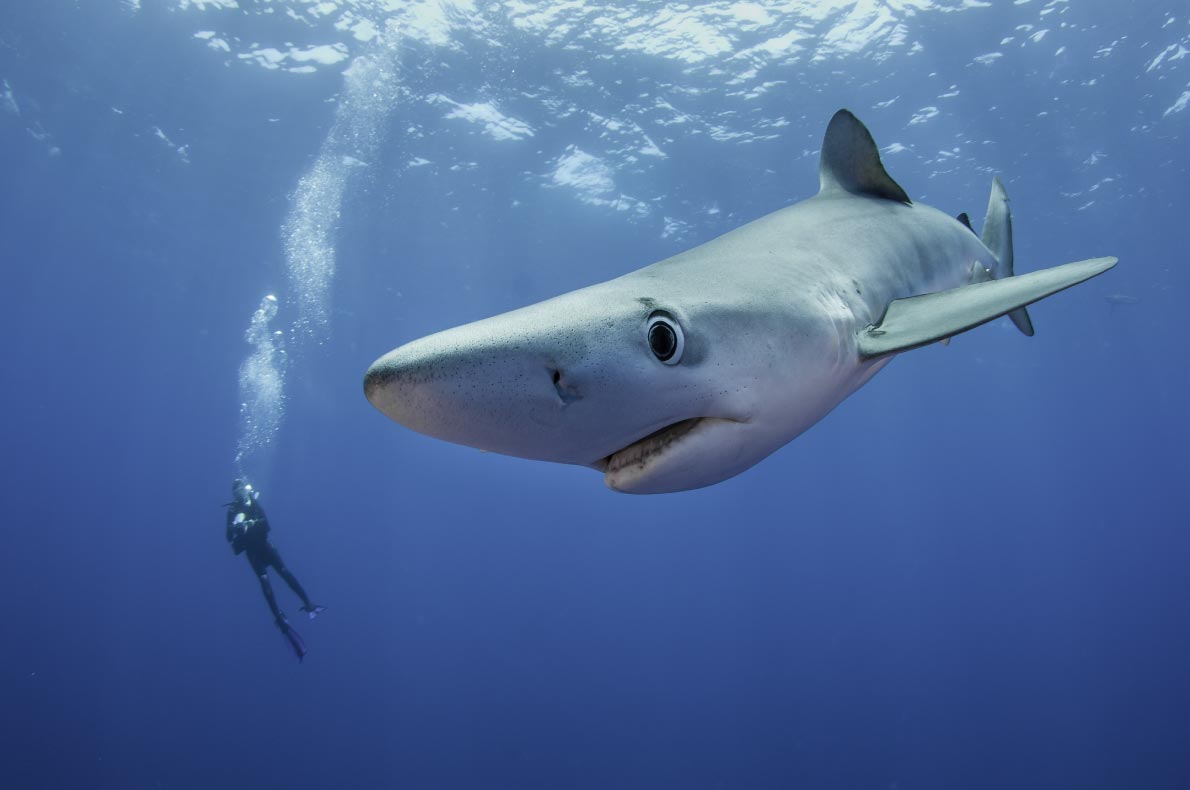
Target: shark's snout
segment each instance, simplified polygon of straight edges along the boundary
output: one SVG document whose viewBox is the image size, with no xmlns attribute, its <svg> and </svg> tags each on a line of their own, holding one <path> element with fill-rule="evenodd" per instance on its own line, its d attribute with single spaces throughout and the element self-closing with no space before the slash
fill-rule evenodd
<svg viewBox="0 0 1190 790">
<path fill-rule="evenodd" d="M 364 376 L 364 389 L 366 397 L 380 411 L 398 423 L 416 430 L 433 419 L 431 413 L 436 393 L 431 391 L 432 383 L 436 377 L 434 361 L 411 352 L 408 346 L 404 346 L 390 352 L 374 362 Z"/>
<path fill-rule="evenodd" d="M 549 434 L 557 425 L 560 411 L 582 396 L 568 383 L 561 367 L 538 354 L 515 354 L 511 348 L 491 347 L 472 349 L 443 347 L 432 337 L 402 346 L 375 361 L 364 376 L 365 395 L 376 408 L 401 425 L 426 435 L 487 450 L 539 457 L 542 448 L 525 446 L 535 435 Z"/>
<path fill-rule="evenodd" d="M 384 363 L 382 358 L 372 363 L 365 374 L 363 383 L 365 395 L 369 401 L 383 412 L 381 405 L 384 393 L 388 386 L 396 379 L 397 373 L 396 369 Z"/>
<path fill-rule="evenodd" d="M 608 455 L 638 437 L 633 432 L 638 428 L 609 424 L 606 413 L 624 414 L 628 389 L 612 370 L 592 361 L 606 359 L 593 349 L 608 342 L 607 334 L 567 320 L 574 311 L 551 307 L 544 309 L 524 310 L 457 327 L 405 344 L 374 361 L 364 376 L 365 397 L 381 412 L 403 426 L 432 437 L 493 452 L 525 458 L 598 467 Z"/>
</svg>

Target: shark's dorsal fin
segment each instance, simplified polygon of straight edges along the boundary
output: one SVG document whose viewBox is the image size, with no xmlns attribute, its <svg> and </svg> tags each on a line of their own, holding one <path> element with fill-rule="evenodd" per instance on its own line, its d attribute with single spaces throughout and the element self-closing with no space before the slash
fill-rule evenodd
<svg viewBox="0 0 1190 790">
<path fill-rule="evenodd" d="M 968 214 L 964 212 L 958 215 L 956 219 L 968 229 L 975 233 L 970 221 Z"/>
<path fill-rule="evenodd" d="M 862 358 L 871 358 L 916 348 L 968 330 L 1100 274 L 1114 266 L 1118 260 L 1113 257 L 1105 257 L 1071 263 L 1022 275 L 984 281 L 944 291 L 899 299 L 890 302 L 879 325 L 869 327 L 858 334 L 858 350 Z"/>
<path fill-rule="evenodd" d="M 878 148 L 866 127 L 848 110 L 842 109 L 835 114 L 827 127 L 822 148 L 819 171 L 820 179 L 820 194 L 829 194 L 840 190 L 848 193 L 891 200 L 907 204 L 911 202 L 904 190 L 887 174 L 880 160 Z"/>
</svg>

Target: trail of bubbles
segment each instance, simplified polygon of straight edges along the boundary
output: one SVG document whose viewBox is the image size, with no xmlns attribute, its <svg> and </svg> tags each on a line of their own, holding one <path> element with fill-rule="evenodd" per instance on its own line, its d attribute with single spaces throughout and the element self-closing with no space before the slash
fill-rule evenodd
<svg viewBox="0 0 1190 790">
<path fill-rule="evenodd" d="M 397 77 L 398 31 L 395 22 L 388 22 L 384 36 L 378 36 L 370 52 L 356 58 L 344 72 L 344 83 L 332 126 L 313 165 L 301 178 L 293 197 L 293 206 L 282 228 L 290 287 L 297 310 L 293 326 L 295 335 L 317 342 L 324 341 L 328 324 L 328 305 L 336 267 L 336 235 L 345 194 L 357 174 L 367 169 L 383 141 L 384 122 L 395 106 L 399 88 Z"/>
<path fill-rule="evenodd" d="M 305 343 L 325 341 L 329 320 L 329 299 L 336 267 L 336 233 L 345 196 L 356 175 L 367 168 L 383 140 L 384 122 L 396 103 L 399 86 L 397 80 L 398 31 L 395 23 L 389 22 L 384 36 L 378 36 L 369 53 L 356 58 L 344 73 L 344 83 L 334 121 L 314 164 L 299 180 L 290 211 L 282 227 L 290 300 L 295 309 L 291 332 L 295 350 L 300 351 Z M 246 466 L 260 467 L 266 460 L 260 455 L 274 442 L 285 410 L 284 378 L 287 360 L 283 332 L 271 328 L 279 307 L 275 295 L 267 295 L 253 316 L 246 338 L 253 350 L 239 368 L 240 432 L 235 462 L 242 477 Z"/>
<path fill-rule="evenodd" d="M 280 427 L 285 407 L 284 382 L 286 355 L 283 345 L 284 333 L 271 327 L 278 311 L 278 303 L 275 295 L 269 294 L 263 298 L 259 307 L 254 313 L 244 337 L 252 349 L 239 368 L 240 432 L 235 460 L 237 470 L 242 477 L 248 460 L 258 456 L 272 444 Z"/>
</svg>

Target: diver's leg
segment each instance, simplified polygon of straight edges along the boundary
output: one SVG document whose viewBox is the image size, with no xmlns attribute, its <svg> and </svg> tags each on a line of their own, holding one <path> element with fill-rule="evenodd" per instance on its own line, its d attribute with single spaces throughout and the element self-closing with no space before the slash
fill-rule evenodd
<svg viewBox="0 0 1190 790">
<path fill-rule="evenodd" d="M 251 567 L 261 585 L 262 592 L 278 626 L 283 628 L 286 621 L 284 614 L 278 607 L 267 572 L 270 557 L 254 548 L 250 548 L 246 553 Z"/>
<path fill-rule="evenodd" d="M 276 549 L 273 548 L 271 559 L 271 564 L 277 571 L 282 578 L 288 585 L 298 596 L 303 601 L 303 610 L 310 610 L 315 608 L 305 591 L 294 575 L 288 570 Z"/>
<path fill-rule="evenodd" d="M 284 614 L 278 607 L 268 576 L 267 572 L 261 572 L 258 577 L 261 585 L 262 592 L 278 626 L 282 626 L 286 621 Z"/>
<path fill-rule="evenodd" d="M 302 601 L 305 609 L 310 609 L 315 607 L 294 575 L 282 564 L 276 567 L 279 574 Z"/>
</svg>

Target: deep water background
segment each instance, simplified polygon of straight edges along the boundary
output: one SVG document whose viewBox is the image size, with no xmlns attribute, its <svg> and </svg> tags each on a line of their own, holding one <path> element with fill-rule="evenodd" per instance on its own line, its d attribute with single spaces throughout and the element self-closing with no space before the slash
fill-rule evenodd
<svg viewBox="0 0 1190 790">
<path fill-rule="evenodd" d="M 981 72 L 965 66 L 1005 7 L 941 17 L 912 73 L 941 72 L 939 86 L 961 81 L 964 93 L 929 129 L 943 149 L 959 127 L 984 141 L 980 155 L 1004 178 L 1013 200 L 1018 271 L 1111 253 L 1122 261 L 1110 274 L 1032 307 L 1038 336 L 1026 340 L 1003 321 L 899 359 L 811 431 L 745 475 L 704 491 L 642 499 L 609 493 L 595 473 L 479 453 L 399 429 L 362 398 L 360 376 L 374 357 L 411 338 L 615 276 L 703 241 L 815 191 L 817 157 L 799 155 L 838 106 L 853 106 L 880 143 L 899 137 L 904 122 L 875 111 L 877 74 L 899 85 L 906 109 L 933 90 L 870 61 L 809 67 L 763 100 L 796 108 L 788 137 L 734 147 L 696 136 L 670 145 L 666 167 L 631 177 L 671 179 L 685 206 L 715 202 L 723 210 L 682 237 L 525 180 L 574 130 L 556 125 L 522 146 L 448 129 L 410 145 L 399 134 L 409 119 L 394 110 L 379 160 L 348 193 L 337 232 L 339 267 L 327 340 L 292 350 L 285 422 L 258 480 L 280 552 L 327 614 L 299 627 L 312 651 L 301 666 L 284 650 L 248 566 L 223 543 L 223 520 L 238 429 L 236 377 L 247 319 L 264 293 L 286 288 L 280 234 L 294 188 L 332 124 L 339 69 L 298 76 L 225 64 L 192 40 L 193 21 L 150 4 L 134 15 L 106 4 L 47 2 L 0 9 L 0 71 L 22 104 L 0 118 L 0 298 L 3 533 L 0 573 L 0 785 L 10 788 L 883 788 L 1190 787 L 1190 535 L 1185 514 L 1185 248 L 1186 114 L 1141 116 L 1143 58 L 1082 92 L 1023 56 Z M 990 172 L 939 173 L 900 153 L 885 162 L 910 194 L 948 211 L 983 216 Z M 1118 190 L 1082 211 L 1054 187 L 1097 149 L 1110 152 Z M 1140 36 L 1154 20 L 1144 3 L 1115 18 L 1104 4 L 1081 4 L 1080 19 Z M 460 172 L 403 167 L 412 156 L 481 163 Z M 148 131 L 183 129 L 189 163 Z M 418 83 L 480 80 L 477 63 Z M 298 602 L 274 579 L 283 606 L 296 616 Z M 1131 294 L 1138 303 L 1110 306 L 1107 294 Z M 541 52 L 543 71 L 569 55 Z M 663 78 L 629 59 L 638 79 Z"/>
</svg>

